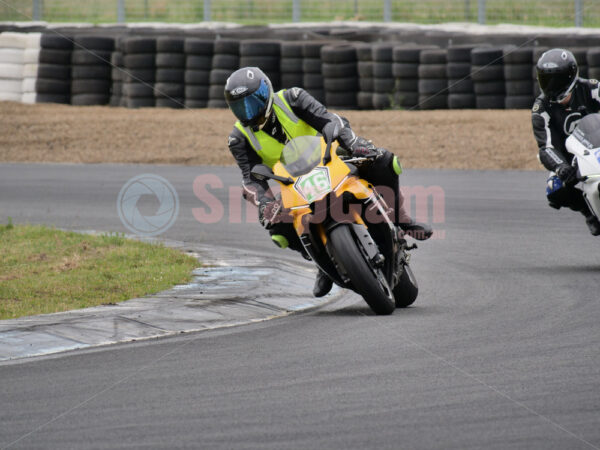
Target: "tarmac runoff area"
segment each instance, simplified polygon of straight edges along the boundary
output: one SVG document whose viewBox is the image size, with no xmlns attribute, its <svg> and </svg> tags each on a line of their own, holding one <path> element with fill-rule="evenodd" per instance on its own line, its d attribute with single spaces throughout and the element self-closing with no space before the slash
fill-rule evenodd
<svg viewBox="0 0 600 450">
<path fill-rule="evenodd" d="M 169 240 L 161 240 L 165 245 L 194 255 L 202 261 L 202 266 L 195 270 L 192 282 L 146 297 L 128 300 L 117 304 L 87 308 L 79 310 L 0 321 L 0 361 L 46 355 L 65 351 L 141 340 L 259 322 L 313 309 L 338 299 L 344 291 L 334 287 L 332 293 L 322 298 L 314 298 L 311 291 L 314 280 L 314 269 L 276 259 L 271 256 L 223 247 L 214 247 Z"/>
</svg>

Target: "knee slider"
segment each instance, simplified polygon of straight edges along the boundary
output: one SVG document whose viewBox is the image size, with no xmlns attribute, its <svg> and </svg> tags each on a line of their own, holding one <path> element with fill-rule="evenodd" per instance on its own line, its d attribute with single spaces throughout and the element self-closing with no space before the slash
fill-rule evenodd
<svg viewBox="0 0 600 450">
<path fill-rule="evenodd" d="M 284 236 L 280 234 L 275 234 L 271 236 L 272 241 L 279 247 L 283 249 L 287 248 L 289 245 L 288 239 Z"/>
</svg>

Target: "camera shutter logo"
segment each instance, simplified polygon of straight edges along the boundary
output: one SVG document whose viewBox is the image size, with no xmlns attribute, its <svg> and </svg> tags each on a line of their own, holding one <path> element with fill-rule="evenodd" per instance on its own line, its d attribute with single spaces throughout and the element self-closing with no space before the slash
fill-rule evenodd
<svg viewBox="0 0 600 450">
<path fill-rule="evenodd" d="M 179 200 L 175 188 L 163 177 L 153 174 L 143 174 L 130 179 L 120 190 L 117 200 L 117 208 L 119 217 L 126 228 L 136 234 L 146 236 L 155 236 L 164 232 L 174 224 L 179 212 Z M 153 195 L 160 203 L 153 215 L 145 215 L 138 209 L 138 202 L 142 196 Z"/>
</svg>

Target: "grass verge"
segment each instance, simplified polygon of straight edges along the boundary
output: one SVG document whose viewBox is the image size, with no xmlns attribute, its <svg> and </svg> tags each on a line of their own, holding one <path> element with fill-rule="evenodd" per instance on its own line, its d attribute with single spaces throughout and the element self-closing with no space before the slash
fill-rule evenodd
<svg viewBox="0 0 600 450">
<path fill-rule="evenodd" d="M 196 259 L 158 244 L 151 244 L 129 240 L 119 236 L 110 235 L 94 236 L 62 231 L 43 226 L 14 225 L 9 221 L 8 225 L 0 225 L 0 319 L 8 319 L 37 314 L 57 312 L 113 303 L 157 292 L 187 281 L 191 278 L 191 271 L 199 264 Z"/>
</svg>

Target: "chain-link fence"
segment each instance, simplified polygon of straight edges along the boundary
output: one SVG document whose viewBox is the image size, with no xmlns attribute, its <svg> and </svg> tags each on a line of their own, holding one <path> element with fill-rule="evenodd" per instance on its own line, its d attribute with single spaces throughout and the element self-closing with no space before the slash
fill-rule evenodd
<svg viewBox="0 0 600 450">
<path fill-rule="evenodd" d="M 81 22 L 102 23 L 125 22 L 174 22 L 191 23 L 205 21 L 220 21 L 255 24 L 294 22 L 313 22 L 339 20 L 408 22 L 417 23 L 471 22 L 492 24 L 505 23 L 528 25 L 600 27 L 600 0 L 365 0 L 0 0 L 0 21 L 44 20 L 50 22 Z"/>
</svg>

